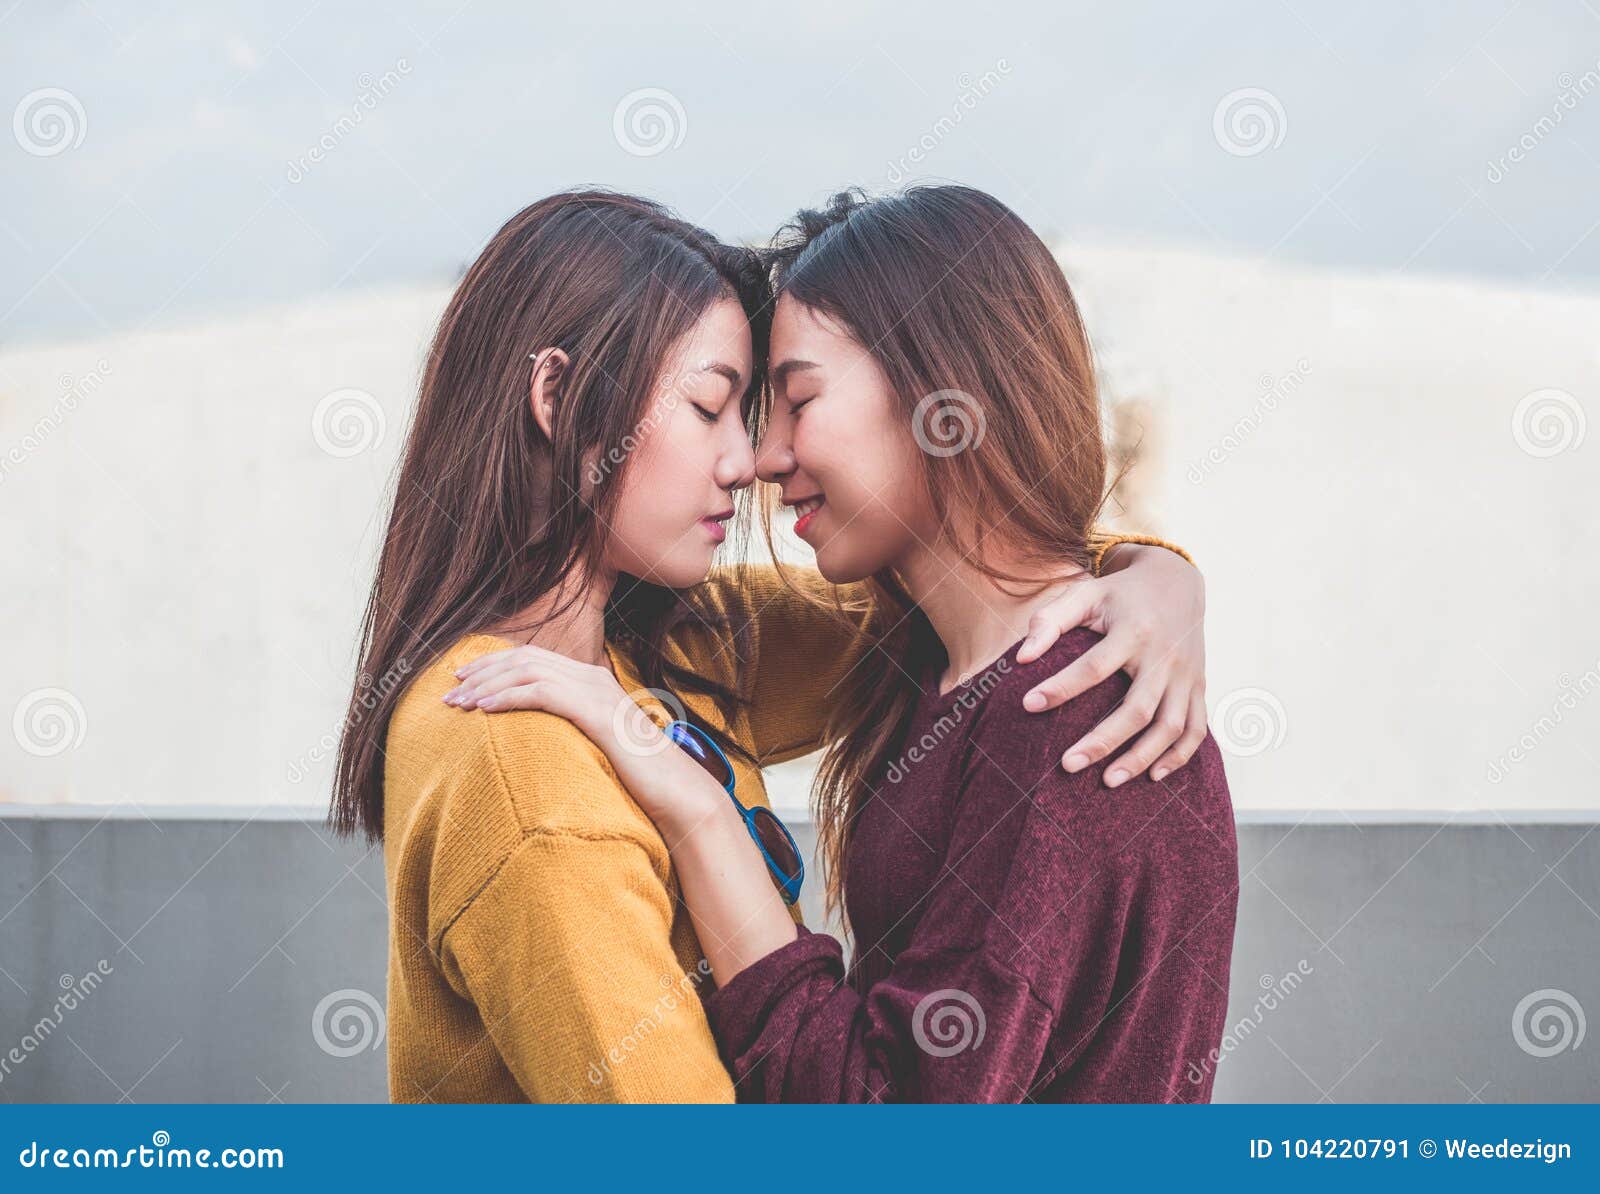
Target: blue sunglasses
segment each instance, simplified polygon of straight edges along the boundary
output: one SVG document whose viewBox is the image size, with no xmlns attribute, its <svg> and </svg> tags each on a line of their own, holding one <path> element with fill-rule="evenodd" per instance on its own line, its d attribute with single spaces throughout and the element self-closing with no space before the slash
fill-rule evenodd
<svg viewBox="0 0 1600 1194">
<path fill-rule="evenodd" d="M 770 809 L 760 806 L 752 808 L 743 805 L 735 794 L 735 771 L 725 754 L 703 730 L 686 721 L 672 721 L 665 728 L 666 734 L 707 771 L 727 793 L 738 811 L 751 837 L 758 847 L 785 903 L 792 906 L 798 898 L 804 877 L 804 865 L 796 843 L 786 826 Z"/>
</svg>

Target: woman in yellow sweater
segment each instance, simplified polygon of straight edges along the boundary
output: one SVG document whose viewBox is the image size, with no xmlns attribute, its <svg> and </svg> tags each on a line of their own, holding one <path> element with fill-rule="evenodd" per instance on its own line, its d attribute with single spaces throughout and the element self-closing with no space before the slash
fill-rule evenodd
<svg viewBox="0 0 1600 1194">
<path fill-rule="evenodd" d="M 389 1092 L 395 1101 L 731 1101 L 733 1094 L 699 1001 L 710 971 L 685 908 L 668 846 L 581 728 L 545 712 L 461 713 L 475 699 L 456 673 L 473 659 L 523 644 L 611 670 L 629 697 L 617 725 L 645 712 L 694 724 L 727 751 L 745 804 L 766 806 L 759 767 L 810 752 L 826 740 L 831 694 L 853 669 L 897 666 L 874 646 L 879 627 L 859 588 L 831 589 L 814 571 L 710 566 L 743 491 L 752 483 L 769 292 L 761 260 L 632 197 L 586 191 L 548 197 L 511 218 L 471 267 L 443 315 L 425 369 L 363 630 L 362 659 L 341 744 L 332 823 L 384 843 L 390 911 Z M 1103 536 L 1091 548 L 1101 579 L 1085 581 L 1036 619 L 1041 638 L 1083 622 L 1108 633 L 1102 655 L 1047 682 L 1046 705 L 1060 703 L 1109 667 L 1134 673 L 1137 698 L 1066 753 L 1077 770 L 1144 729 L 1126 765 L 1177 767 L 1204 734 L 1204 723 L 1145 726 L 1158 703 L 1191 709 L 1202 684 L 1199 575 L 1172 553 Z M 488 666 L 516 667 L 515 653 Z"/>
</svg>

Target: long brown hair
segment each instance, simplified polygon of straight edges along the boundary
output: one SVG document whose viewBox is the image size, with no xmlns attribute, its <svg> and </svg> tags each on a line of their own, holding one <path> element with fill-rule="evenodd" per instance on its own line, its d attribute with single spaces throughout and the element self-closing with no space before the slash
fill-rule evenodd
<svg viewBox="0 0 1600 1194">
<path fill-rule="evenodd" d="M 945 535 L 971 564 L 998 582 L 1022 584 L 1066 562 L 1089 566 L 1088 537 L 1106 493 L 1106 463 L 1091 346 L 1070 287 L 1050 250 L 1019 217 L 991 195 L 963 186 L 926 186 L 870 201 L 859 192 L 841 192 L 825 209 L 801 211 L 771 249 L 774 290 L 835 321 L 868 350 L 882 369 L 919 445 L 924 487 Z M 839 907 L 852 829 L 876 776 L 902 738 L 919 692 L 905 672 L 945 661 L 943 645 L 891 572 L 871 577 L 874 605 L 884 611 L 885 649 L 907 667 L 855 668 L 838 696 L 814 793 L 831 910 Z M 991 546 L 1001 546 L 1011 571 L 996 565 Z"/>
<path fill-rule="evenodd" d="M 646 199 L 597 190 L 554 194 L 519 211 L 495 234 L 462 279 L 437 326 L 394 488 L 391 512 L 361 632 L 361 660 L 339 747 L 330 821 L 339 832 L 383 837 L 384 739 L 407 682 L 463 635 L 503 623 L 553 593 L 552 620 L 571 608 L 582 588 L 569 583 L 600 561 L 618 494 L 617 475 L 582 463 L 594 448 L 605 461 L 621 460 L 674 348 L 718 300 L 736 298 L 751 318 L 758 387 L 770 296 L 764 265 L 754 251 L 726 245 Z M 624 641 L 646 684 L 707 694 L 730 713 L 740 694 L 667 661 L 663 636 L 688 613 L 692 596 L 620 576 L 606 616 L 608 638 Z M 530 411 L 531 353 L 551 346 L 570 357 L 551 437 L 545 437 Z"/>
</svg>

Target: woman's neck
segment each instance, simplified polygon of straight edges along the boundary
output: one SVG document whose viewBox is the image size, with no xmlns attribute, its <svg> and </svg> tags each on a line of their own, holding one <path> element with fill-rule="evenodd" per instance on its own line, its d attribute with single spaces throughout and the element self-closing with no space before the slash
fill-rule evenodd
<svg viewBox="0 0 1600 1194">
<path fill-rule="evenodd" d="M 596 575 L 584 580 L 574 578 L 567 587 L 545 595 L 514 616 L 491 628 L 489 632 L 521 644 L 533 645 L 588 664 L 610 666 L 605 644 L 605 609 L 616 577 Z"/>
<path fill-rule="evenodd" d="M 1048 571 L 991 555 L 990 566 L 1025 579 L 1025 583 L 997 582 L 946 543 L 930 548 L 921 548 L 896 570 L 909 595 L 925 614 L 944 647 L 949 662 L 939 682 L 941 694 L 998 661 L 1004 652 L 1026 634 L 1031 614 L 1066 590 L 1083 572 L 1070 564 Z"/>
</svg>

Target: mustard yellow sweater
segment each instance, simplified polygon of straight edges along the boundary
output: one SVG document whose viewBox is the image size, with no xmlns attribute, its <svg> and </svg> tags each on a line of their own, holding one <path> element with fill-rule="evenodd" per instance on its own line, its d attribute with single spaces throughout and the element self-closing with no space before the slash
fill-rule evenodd
<svg viewBox="0 0 1600 1194">
<path fill-rule="evenodd" d="M 475 634 L 458 641 L 412 682 L 393 716 L 385 745 L 385 862 L 390 911 L 388 1038 L 390 1097 L 397 1102 L 730 1102 L 734 1097 L 697 993 L 710 979 L 666 846 L 596 746 L 564 719 L 540 712 L 468 713 L 442 704 L 458 666 L 506 642 Z M 673 633 L 673 659 L 750 695 L 749 707 L 729 726 L 709 701 L 679 694 L 695 712 L 769 765 L 819 748 L 831 690 L 868 646 L 860 613 L 843 620 L 809 603 L 768 567 L 715 573 L 706 586 L 709 602 L 735 620 L 753 614 L 752 638 L 741 660 L 725 636 L 692 621 Z M 735 758 L 738 794 L 747 805 L 768 805 L 760 770 Z M 643 687 L 630 660 L 616 649 L 610 655 L 626 691 Z M 829 590 L 819 574 L 801 568 L 790 579 L 818 595 Z M 1095 564 L 1115 542 L 1160 540 L 1112 536 L 1097 540 Z M 639 695 L 640 703 L 667 720 L 660 703 Z M 861 590 L 846 586 L 842 595 L 864 607 Z"/>
</svg>

